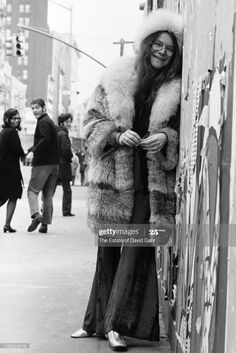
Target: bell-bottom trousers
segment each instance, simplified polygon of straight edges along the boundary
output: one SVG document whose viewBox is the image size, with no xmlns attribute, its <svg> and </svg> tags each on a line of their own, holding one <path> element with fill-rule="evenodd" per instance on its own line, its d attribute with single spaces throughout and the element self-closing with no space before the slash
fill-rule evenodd
<svg viewBox="0 0 236 353">
<path fill-rule="evenodd" d="M 122 252 L 119 247 L 98 247 L 96 269 L 91 292 L 84 320 L 83 327 L 88 332 L 101 335 L 113 329 L 123 335 L 143 339 L 154 341 L 159 340 L 159 316 L 158 289 L 156 269 L 155 247 L 123 247 Z M 149 207 L 149 193 L 136 193 L 135 198 L 135 203 L 132 222 L 134 224 L 144 224 L 148 222 L 150 212 Z"/>
</svg>

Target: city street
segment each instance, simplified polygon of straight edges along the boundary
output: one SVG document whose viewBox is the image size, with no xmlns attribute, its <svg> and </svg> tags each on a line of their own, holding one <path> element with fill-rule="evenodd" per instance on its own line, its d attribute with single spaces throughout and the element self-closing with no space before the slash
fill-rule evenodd
<svg viewBox="0 0 236 353">
<path fill-rule="evenodd" d="M 0 315 L 1 319 L 0 332 L 0 342 L 1 352 L 42 353 L 72 353 L 79 352 L 83 353 L 106 352 L 111 351 L 106 340 L 97 338 L 81 339 L 70 339 L 70 334 L 81 326 L 89 294 L 95 266 L 96 248 L 93 236 L 86 226 L 86 215 L 87 211 L 86 200 L 87 188 L 78 185 L 73 186 L 73 212 L 77 215 L 73 217 L 61 217 L 61 200 L 62 194 L 61 187 L 58 187 L 55 195 L 53 224 L 49 228 L 48 234 L 40 234 L 37 230 L 28 234 L 26 230 L 30 222 L 29 210 L 26 193 L 31 167 L 22 167 L 25 181 L 24 196 L 19 200 L 12 224 L 17 229 L 17 233 L 11 233 L 4 234 L 2 230 L 5 218 L 5 207 L 0 208 Z M 168 343 L 162 327 L 162 340 L 158 343 L 151 343 L 127 338 L 130 352 L 170 352 Z M 13 349 L 13 344 L 27 344 L 28 348 L 19 347 Z M 5 344 L 12 344 L 11 350 L 2 348 Z"/>
<path fill-rule="evenodd" d="M 108 342 L 119 351 L 127 346 L 115 339 L 93 335 L 79 340 L 70 336 L 82 327 L 95 273 L 98 249 L 98 268 L 94 283 L 99 297 L 86 316 L 95 314 L 98 334 L 103 310 L 107 330 L 114 329 L 126 334 L 144 338 L 158 338 L 158 313 L 160 324 L 160 342 L 152 342 L 126 337 L 128 353 L 153 353 L 236 353 L 236 308 L 236 248 L 235 244 L 236 200 L 236 0 L 121 0 L 117 1 L 47 0 L 0 0 L 0 205 L 9 197 L 14 201 L 0 207 L 0 353 L 112 353 Z M 53 210 L 50 202 L 48 215 L 41 219 L 32 191 L 29 196 L 33 218 L 32 222 L 27 194 L 33 157 L 35 166 L 49 166 L 33 170 L 31 189 L 40 188 L 47 172 L 56 171 L 55 164 L 60 164 L 58 177 L 65 191 L 63 213 L 62 208 L 63 191 L 61 185 L 49 189 L 54 193 Z M 89 196 L 89 222 L 99 231 L 97 236 L 87 227 L 88 199 L 88 171 L 90 167 L 89 180 L 94 189 Z M 14 199 L 21 194 L 21 177 L 18 162 L 27 156 L 21 166 L 24 182 L 23 194 L 15 206 Z M 159 246 L 142 251 L 124 246 Z M 122 243 L 125 248 L 102 249 L 97 246 L 114 246 Z M 72 173 L 73 178 L 71 210 L 69 179 Z M 40 226 L 38 222 L 52 220 L 52 224 Z M 39 211 L 42 207 L 42 195 L 39 195 Z"/>
</svg>

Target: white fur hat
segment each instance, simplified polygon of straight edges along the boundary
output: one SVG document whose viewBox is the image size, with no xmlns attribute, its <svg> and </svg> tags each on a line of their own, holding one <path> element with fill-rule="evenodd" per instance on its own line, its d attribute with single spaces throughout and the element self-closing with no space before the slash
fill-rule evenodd
<svg viewBox="0 0 236 353">
<path fill-rule="evenodd" d="M 159 9 L 152 12 L 144 18 L 143 22 L 137 34 L 135 41 L 135 49 L 138 51 L 143 40 L 150 35 L 158 31 L 166 31 L 171 32 L 175 35 L 179 49 L 180 53 L 182 52 L 183 36 L 183 30 L 184 26 L 182 16 L 174 12 L 167 10 L 163 9 Z"/>
</svg>

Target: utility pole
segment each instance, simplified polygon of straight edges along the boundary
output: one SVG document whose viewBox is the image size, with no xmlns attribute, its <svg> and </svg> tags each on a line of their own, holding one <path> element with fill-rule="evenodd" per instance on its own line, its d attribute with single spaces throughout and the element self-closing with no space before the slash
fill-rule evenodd
<svg viewBox="0 0 236 353">
<path fill-rule="evenodd" d="M 122 37 L 119 42 L 113 42 L 113 44 L 119 44 L 120 46 L 120 56 L 123 56 L 124 54 L 124 45 L 127 44 L 135 43 L 132 41 L 125 41 Z"/>
</svg>

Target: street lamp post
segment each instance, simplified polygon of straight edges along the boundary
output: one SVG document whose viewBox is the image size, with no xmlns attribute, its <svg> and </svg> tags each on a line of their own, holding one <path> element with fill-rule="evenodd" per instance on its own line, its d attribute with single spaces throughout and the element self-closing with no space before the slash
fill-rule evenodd
<svg viewBox="0 0 236 353">
<path fill-rule="evenodd" d="M 60 63 L 61 57 L 59 56 L 58 70 L 57 97 L 57 115 L 59 115 L 59 111 L 61 106 L 68 112 L 68 105 L 64 106 L 64 97 L 63 90 L 61 90 L 61 67 Z M 54 0 L 49 0 L 49 1 L 57 6 L 61 7 L 61 8 L 70 12 L 70 23 L 69 42 L 71 46 L 73 43 L 73 9 L 72 5 L 69 7 L 66 6 L 61 4 Z M 68 54 L 68 62 L 70 63 L 70 67 L 71 67 L 72 55 L 71 49 Z M 70 83 L 71 80 L 71 73 L 70 69 L 67 73 L 67 74 Z M 69 82 L 69 87 L 71 87 L 71 82 L 70 84 Z"/>
<path fill-rule="evenodd" d="M 59 4 L 59 3 L 54 0 L 48 0 L 52 3 L 60 7 L 69 11 L 70 11 L 70 44 L 72 44 L 72 40 L 73 26 L 73 8 L 72 4 L 70 7 L 67 7 L 64 5 Z"/>
<path fill-rule="evenodd" d="M 80 49 L 75 45 L 69 43 L 55 36 L 50 33 L 40 30 L 37 28 L 32 26 L 18 25 L 17 26 L 17 27 L 34 32 L 53 39 L 58 41 L 70 47 L 88 57 L 95 62 L 105 68 L 107 67 L 102 63 L 89 54 L 85 52 Z"/>
</svg>

